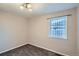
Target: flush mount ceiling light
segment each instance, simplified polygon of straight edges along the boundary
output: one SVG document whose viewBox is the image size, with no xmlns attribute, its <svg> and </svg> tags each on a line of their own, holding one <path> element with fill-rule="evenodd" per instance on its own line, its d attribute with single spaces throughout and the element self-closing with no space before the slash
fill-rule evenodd
<svg viewBox="0 0 79 59">
<path fill-rule="evenodd" d="M 32 5 L 29 3 L 25 3 L 21 5 L 20 8 L 23 9 L 25 8 L 29 10 L 30 11 L 32 11 Z"/>
</svg>

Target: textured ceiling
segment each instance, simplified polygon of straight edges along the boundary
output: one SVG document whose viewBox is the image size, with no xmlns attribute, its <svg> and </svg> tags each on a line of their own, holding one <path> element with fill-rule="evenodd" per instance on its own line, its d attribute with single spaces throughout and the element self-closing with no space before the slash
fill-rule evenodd
<svg viewBox="0 0 79 59">
<path fill-rule="evenodd" d="M 0 11 L 4 11 L 16 14 L 20 15 L 24 17 L 31 17 L 32 16 L 45 14 L 57 12 L 69 9 L 79 6 L 79 4 L 77 3 L 32 3 L 31 2 L 33 11 L 29 11 L 26 9 L 21 10 L 20 7 L 22 3 L 0 3 Z"/>
</svg>

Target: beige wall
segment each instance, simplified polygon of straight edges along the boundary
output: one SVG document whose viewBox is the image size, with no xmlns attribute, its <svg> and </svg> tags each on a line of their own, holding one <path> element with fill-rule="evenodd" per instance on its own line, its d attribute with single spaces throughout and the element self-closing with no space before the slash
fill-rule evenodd
<svg viewBox="0 0 79 59">
<path fill-rule="evenodd" d="M 53 51 L 57 51 L 56 52 L 68 55 L 76 55 L 77 49 L 77 44 L 76 46 L 77 40 L 76 42 L 77 36 L 76 38 L 77 34 L 76 36 L 77 32 L 77 24 L 76 13 L 76 9 L 72 9 L 68 10 L 56 13 L 52 14 L 50 14 L 42 16 L 31 18 L 32 19 L 28 20 L 29 24 L 28 22 L 29 30 L 29 43 L 43 48 Z M 51 38 L 53 39 L 48 38 L 48 23 L 47 18 L 51 17 L 52 15 L 52 17 L 56 16 L 67 15 L 68 14 L 72 14 L 72 16 L 69 16 L 68 19 L 68 39 L 66 40 L 61 39 L 57 39 Z"/>
<path fill-rule="evenodd" d="M 79 57 L 79 6 L 77 9 L 77 17 L 78 21 L 77 24 L 78 22 L 78 27 L 77 38 L 77 43 L 78 55 Z"/>
<path fill-rule="evenodd" d="M 14 48 L 18 47 L 22 45 L 27 44 L 27 20 L 23 18 L 20 16 L 8 13 L 9 12 L 0 12 L 0 53 L 7 51 Z"/>
</svg>

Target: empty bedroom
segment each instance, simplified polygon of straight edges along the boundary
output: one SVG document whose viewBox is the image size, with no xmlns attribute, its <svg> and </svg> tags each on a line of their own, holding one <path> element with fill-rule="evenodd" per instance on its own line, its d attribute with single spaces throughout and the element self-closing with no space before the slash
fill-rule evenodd
<svg viewBox="0 0 79 59">
<path fill-rule="evenodd" d="M 79 56 L 79 35 L 78 37 L 79 33 L 79 3 L 0 3 L 0 56 Z"/>
</svg>

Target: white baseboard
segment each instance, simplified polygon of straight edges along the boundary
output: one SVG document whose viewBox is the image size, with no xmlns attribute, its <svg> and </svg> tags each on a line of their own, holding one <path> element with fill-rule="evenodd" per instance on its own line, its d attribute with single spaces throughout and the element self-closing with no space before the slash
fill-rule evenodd
<svg viewBox="0 0 79 59">
<path fill-rule="evenodd" d="M 40 46 L 33 44 L 30 43 L 30 45 L 33 45 L 37 47 L 41 48 L 54 52 L 65 56 L 69 56 L 69 55 L 56 51 L 50 49 Z"/>
<path fill-rule="evenodd" d="M 61 53 L 61 52 L 56 51 L 43 47 L 33 44 L 30 43 L 30 45 L 34 45 L 34 46 L 42 48 L 53 52 L 66 56 L 70 56 L 69 55 Z M 24 45 L 28 45 L 27 44 L 23 44 L 18 46 L 5 50 L 0 52 L 0 54 L 11 50 L 22 46 Z"/>
<path fill-rule="evenodd" d="M 9 51 L 22 46 L 24 45 L 28 45 L 27 44 L 24 44 L 14 47 L 11 48 L 0 52 L 1 55 L 3 53 Z"/>
</svg>

